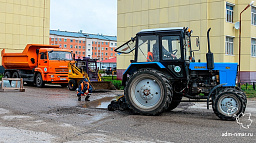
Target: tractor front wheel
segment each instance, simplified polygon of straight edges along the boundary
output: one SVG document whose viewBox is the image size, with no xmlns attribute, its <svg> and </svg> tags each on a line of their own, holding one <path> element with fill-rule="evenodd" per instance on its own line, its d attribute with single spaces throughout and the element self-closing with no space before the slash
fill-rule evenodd
<svg viewBox="0 0 256 143">
<path fill-rule="evenodd" d="M 76 80 L 72 79 L 71 79 L 68 84 L 68 86 L 69 90 L 74 91 L 75 91 L 77 87 L 77 83 Z"/>
<path fill-rule="evenodd" d="M 141 69 L 137 71 L 132 75 L 130 77 L 126 84 L 125 91 L 125 98 L 130 108 L 136 113 L 142 114 L 145 115 L 157 115 L 161 113 L 168 108 L 172 98 L 172 88 L 170 83 L 165 74 L 157 70 L 151 69 Z"/>
<path fill-rule="evenodd" d="M 220 119 L 225 120 L 236 120 L 236 117 L 240 116 L 242 112 L 243 114 L 244 112 L 246 107 L 247 101 L 246 96 L 243 92 L 233 88 L 226 88 L 221 91 L 220 91 L 213 102 L 213 110 L 214 112 Z"/>
</svg>

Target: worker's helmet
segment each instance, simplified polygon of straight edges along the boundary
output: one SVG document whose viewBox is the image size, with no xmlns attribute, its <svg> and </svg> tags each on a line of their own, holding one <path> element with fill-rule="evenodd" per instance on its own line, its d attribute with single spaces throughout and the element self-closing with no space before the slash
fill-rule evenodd
<svg viewBox="0 0 256 143">
<path fill-rule="evenodd" d="M 88 79 L 86 78 L 83 80 L 86 82 L 88 82 Z"/>
</svg>

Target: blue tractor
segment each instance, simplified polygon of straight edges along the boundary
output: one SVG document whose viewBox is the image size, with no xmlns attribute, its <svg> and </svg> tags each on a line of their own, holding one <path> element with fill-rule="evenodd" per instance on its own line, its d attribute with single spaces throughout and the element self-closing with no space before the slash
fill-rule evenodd
<svg viewBox="0 0 256 143">
<path fill-rule="evenodd" d="M 115 51 L 119 53 L 128 54 L 132 52 L 134 56 L 134 59 L 130 61 L 131 63 L 124 73 L 122 83 L 125 87 L 124 94 L 125 100 L 128 105 L 128 107 L 136 113 L 147 115 L 157 115 L 166 110 L 172 110 L 178 106 L 182 102 L 207 102 L 207 109 L 209 109 L 210 103 L 214 112 L 221 120 L 234 120 L 245 111 L 247 101 L 246 96 L 240 88 L 236 87 L 237 68 L 239 64 L 235 63 L 214 63 L 213 53 L 211 52 L 210 47 L 209 34 L 210 28 L 207 33 L 208 43 L 208 52 L 206 56 L 207 63 L 203 63 L 199 60 L 195 63 L 194 52 L 200 50 L 200 46 L 199 37 L 195 36 L 191 36 L 192 32 L 189 28 L 177 27 L 179 28 L 168 28 L 143 30 L 136 34 L 136 36 L 129 41 L 117 48 Z M 196 48 L 192 49 L 192 42 L 195 47 Z"/>
</svg>

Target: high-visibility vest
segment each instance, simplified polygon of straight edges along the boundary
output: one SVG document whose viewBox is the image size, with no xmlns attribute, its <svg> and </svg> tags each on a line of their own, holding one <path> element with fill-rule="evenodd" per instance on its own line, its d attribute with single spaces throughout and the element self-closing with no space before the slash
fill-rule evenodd
<svg viewBox="0 0 256 143">
<path fill-rule="evenodd" d="M 83 91 L 84 85 L 83 81 L 81 84 L 81 91 Z M 89 82 L 87 85 L 87 90 L 89 90 Z M 77 95 L 79 93 L 77 90 Z"/>
</svg>

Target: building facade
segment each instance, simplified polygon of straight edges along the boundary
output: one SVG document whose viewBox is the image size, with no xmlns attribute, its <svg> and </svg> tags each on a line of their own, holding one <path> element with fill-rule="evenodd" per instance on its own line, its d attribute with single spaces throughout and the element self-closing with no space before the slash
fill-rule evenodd
<svg viewBox="0 0 256 143">
<path fill-rule="evenodd" d="M 99 61 L 101 61 L 109 59 L 116 57 L 116 53 L 114 51 L 117 45 L 116 38 L 116 36 L 109 36 L 105 35 L 95 34 L 82 33 L 82 31 L 78 32 L 72 32 L 56 30 L 50 30 L 50 34 L 49 43 L 52 45 L 59 45 L 61 48 L 66 49 L 72 50 L 74 54 L 75 54 L 77 59 L 80 59 L 84 57 L 89 57 L 95 59 L 99 59 Z"/>
<path fill-rule="evenodd" d="M 210 33 L 211 49 L 214 54 L 215 62 L 227 62 L 238 63 L 239 45 L 239 29 L 234 28 L 235 24 L 239 19 L 240 12 L 252 1 L 250 0 L 181 0 L 132 0 L 128 1 L 124 0 L 118 0 L 118 28 L 117 41 L 119 46 L 130 39 L 130 37 L 134 37 L 136 33 L 143 29 L 163 28 L 172 27 L 188 27 L 193 30 L 193 35 L 200 36 L 200 42 L 201 50 L 195 53 L 196 62 L 199 58 L 202 62 L 206 62 L 207 42 L 207 33 L 208 28 L 212 28 Z M 241 82 L 256 81 L 256 65 L 255 67 L 256 58 L 256 7 L 252 6 L 242 13 L 241 54 Z M 117 69 L 118 78 L 120 79 L 124 70 L 129 66 L 131 58 L 133 60 L 133 53 L 126 55 L 122 54 L 117 56 Z"/>
<path fill-rule="evenodd" d="M 0 0 L 0 52 L 2 49 L 6 49 L 6 52 L 22 52 L 27 44 L 49 44 L 49 39 L 48 41 L 49 36 L 50 18 L 50 0 Z M 0 72 L 3 72 L 2 62 L 2 58 L 0 58 Z"/>
</svg>

